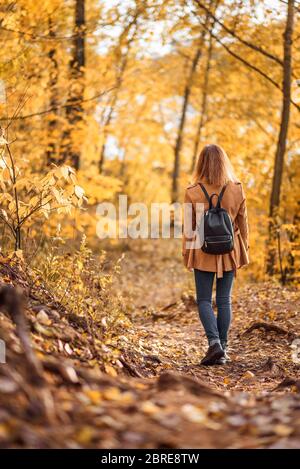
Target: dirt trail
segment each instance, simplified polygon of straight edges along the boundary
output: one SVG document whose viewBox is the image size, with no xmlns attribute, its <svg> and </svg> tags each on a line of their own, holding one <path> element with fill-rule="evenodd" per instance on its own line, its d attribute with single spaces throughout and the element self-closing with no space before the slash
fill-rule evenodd
<svg viewBox="0 0 300 469">
<path fill-rule="evenodd" d="M 52 327 L 37 325 L 33 303 L 28 304 L 28 318 L 31 322 L 32 340 L 45 368 L 45 383 L 40 389 L 25 381 L 26 372 L 19 343 L 13 332 L 13 325 L 5 316 L 1 316 L 1 326 L 8 345 L 8 360 L 13 366 L 0 369 L 0 447 L 133 448 L 297 448 L 300 444 L 300 365 L 293 361 L 291 344 L 300 333 L 299 314 L 299 292 L 270 283 L 261 283 L 235 288 L 233 306 L 234 319 L 230 337 L 230 354 L 232 361 L 224 366 L 204 368 L 198 365 L 206 346 L 206 341 L 199 323 L 192 287 L 192 275 L 184 271 L 178 251 L 178 243 L 166 244 L 153 242 L 138 245 L 127 252 L 119 282 L 119 291 L 124 297 L 132 324 L 125 328 L 120 339 L 121 358 L 116 359 L 116 368 L 106 367 L 107 374 L 99 371 L 98 362 L 90 353 L 91 336 L 81 326 L 71 327 L 66 318 L 48 310 Z M 246 332 L 252 324 L 256 324 L 253 329 Z"/>
<path fill-rule="evenodd" d="M 159 248 L 146 247 L 142 253 L 130 253 L 123 269 L 133 285 L 135 313 L 134 317 L 135 333 L 126 357 L 131 367 L 130 374 L 154 379 L 148 399 L 148 425 L 155 426 L 154 435 L 162 433 L 170 439 L 169 443 L 160 442 L 163 446 L 228 447 L 296 447 L 300 445 L 300 399 L 297 393 L 300 389 L 300 364 L 293 361 L 291 343 L 300 334 L 299 311 L 299 292 L 270 283 L 252 284 L 239 288 L 237 282 L 233 297 L 233 323 L 230 336 L 230 350 L 231 362 L 224 366 L 212 367 L 199 367 L 200 359 L 207 347 L 205 336 L 200 326 L 193 294 L 193 277 L 183 269 L 175 247 L 163 247 L 163 256 L 156 256 Z M 157 388 L 163 390 L 162 396 Z M 134 421 L 133 428 L 138 429 Z M 248 329 L 254 324 L 252 331 Z"/>
<path fill-rule="evenodd" d="M 246 284 L 244 280 L 240 287 L 240 277 L 235 282 L 233 293 L 233 320 L 229 342 L 232 361 L 223 367 L 198 367 L 200 360 L 207 347 L 205 336 L 199 321 L 197 309 L 194 298 L 193 274 L 185 271 L 178 255 L 178 245 L 174 244 L 167 250 L 168 245 L 154 247 L 149 244 L 143 252 L 134 252 L 128 255 L 123 267 L 126 290 L 130 284 L 134 313 L 133 317 L 135 326 L 140 332 L 139 344 L 158 356 L 166 366 L 180 372 L 188 372 L 207 379 L 212 375 L 214 386 L 220 382 L 223 390 L 225 381 L 226 389 L 237 388 L 242 390 L 250 388 L 274 388 L 274 380 L 261 375 L 260 370 L 270 367 L 273 371 L 270 375 L 279 377 L 283 373 L 297 374 L 300 368 L 292 359 L 291 354 L 293 350 L 291 344 L 293 340 L 300 332 L 299 308 L 300 304 L 299 293 L 296 289 L 287 289 L 275 283 Z M 245 371 L 257 372 L 257 377 L 247 383 L 239 381 Z M 257 323 L 254 330 L 246 332 L 253 323 Z M 153 252 L 160 253 L 156 258 Z"/>
</svg>

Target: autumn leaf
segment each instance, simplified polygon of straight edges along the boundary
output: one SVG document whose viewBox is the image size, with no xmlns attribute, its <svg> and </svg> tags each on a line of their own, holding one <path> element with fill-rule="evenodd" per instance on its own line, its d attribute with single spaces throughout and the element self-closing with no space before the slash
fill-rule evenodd
<svg viewBox="0 0 300 469">
<path fill-rule="evenodd" d="M 0 137 L 0 146 L 4 146 L 8 144 L 8 142 L 3 136 L 2 134 Z"/>
<path fill-rule="evenodd" d="M 80 199 L 84 196 L 85 192 L 83 188 L 77 185 L 75 185 L 74 190 L 74 192 L 77 198 Z"/>
</svg>

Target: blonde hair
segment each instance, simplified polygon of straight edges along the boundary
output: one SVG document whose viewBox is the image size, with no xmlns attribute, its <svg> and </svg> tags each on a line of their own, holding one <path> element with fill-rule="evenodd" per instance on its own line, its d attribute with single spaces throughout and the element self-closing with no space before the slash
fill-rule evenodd
<svg viewBox="0 0 300 469">
<path fill-rule="evenodd" d="M 196 182 L 203 180 L 209 184 L 219 186 L 223 185 L 230 181 L 237 181 L 232 165 L 226 153 L 223 148 L 215 144 L 211 144 L 204 146 L 198 158 L 193 175 L 193 181 Z"/>
</svg>

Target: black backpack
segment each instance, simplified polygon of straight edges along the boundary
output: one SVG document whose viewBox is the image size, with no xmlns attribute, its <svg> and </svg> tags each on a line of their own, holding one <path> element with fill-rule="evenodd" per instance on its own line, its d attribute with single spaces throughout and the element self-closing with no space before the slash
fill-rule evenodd
<svg viewBox="0 0 300 469">
<path fill-rule="evenodd" d="M 226 189 L 226 184 L 222 189 L 219 195 L 214 192 L 210 197 L 203 184 L 200 183 L 201 188 L 205 195 L 209 203 L 209 209 L 204 214 L 203 224 L 204 230 L 204 243 L 202 247 L 203 251 L 210 254 L 223 254 L 228 253 L 233 250 L 234 244 L 234 237 L 232 221 L 226 209 L 220 207 L 224 193 Z M 212 200 L 215 195 L 218 199 L 215 206 L 213 206 Z"/>
</svg>

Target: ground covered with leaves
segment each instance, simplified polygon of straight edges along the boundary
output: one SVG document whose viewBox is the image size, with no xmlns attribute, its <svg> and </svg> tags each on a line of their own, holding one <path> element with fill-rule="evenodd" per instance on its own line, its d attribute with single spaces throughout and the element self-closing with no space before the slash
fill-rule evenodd
<svg viewBox="0 0 300 469">
<path fill-rule="evenodd" d="M 0 316 L 1 338 L 6 341 L 7 363 L 0 365 L 0 447 L 57 448 L 297 448 L 300 444 L 300 362 L 297 355 L 297 339 L 300 334 L 299 309 L 299 291 L 293 287 L 283 287 L 275 283 L 266 282 L 257 284 L 236 283 L 233 302 L 234 319 L 230 339 L 230 362 L 223 366 L 203 367 L 198 364 L 206 348 L 206 341 L 199 323 L 192 287 L 192 274 L 185 272 L 177 255 L 177 244 L 168 249 L 154 241 L 130 247 L 125 257 L 117 288 L 128 311 L 128 320 L 121 331 L 109 338 L 104 334 L 105 320 L 94 327 L 83 317 L 74 314 L 55 302 L 52 293 L 31 284 L 20 264 L 6 261 L 0 264 L 2 292 L 10 285 L 26 294 L 26 299 L 17 315 L 4 293 L 0 293 L 1 309 Z M 31 353 L 31 343 L 35 352 Z"/>
</svg>

